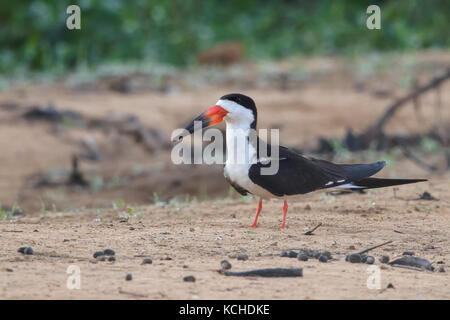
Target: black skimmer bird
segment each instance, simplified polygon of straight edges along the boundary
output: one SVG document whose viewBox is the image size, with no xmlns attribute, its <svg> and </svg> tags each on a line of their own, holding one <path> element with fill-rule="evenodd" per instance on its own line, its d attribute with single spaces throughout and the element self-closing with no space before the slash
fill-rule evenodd
<svg viewBox="0 0 450 320">
<path fill-rule="evenodd" d="M 263 199 L 277 198 L 284 199 L 282 229 L 286 224 L 286 215 L 288 210 L 287 197 L 311 192 L 316 190 L 332 188 L 363 189 L 377 188 L 426 181 L 426 179 L 395 179 L 371 178 L 387 164 L 383 161 L 367 164 L 337 164 L 304 156 L 286 147 L 279 146 L 277 160 L 261 154 L 261 146 L 265 143 L 266 151 L 271 150 L 271 146 L 267 144 L 256 135 L 256 139 L 250 139 L 251 129 L 256 130 L 257 120 L 257 110 L 253 99 L 242 94 L 233 93 L 222 96 L 215 105 L 194 119 L 186 128 L 185 134 L 177 138 L 180 138 L 194 132 L 195 126 L 195 121 L 201 121 L 199 128 L 205 128 L 226 121 L 227 158 L 224 169 L 224 175 L 227 181 L 242 195 L 251 194 L 260 197 L 255 218 L 253 224 L 249 227 L 256 227 L 261 210 Z M 236 132 L 244 133 L 247 142 L 244 146 L 246 150 L 232 147 Z M 279 161 L 278 170 L 275 174 L 267 175 L 261 174 L 261 169 L 271 166 L 271 161 Z M 248 155 L 244 163 L 233 161 L 238 153 L 244 153 Z"/>
</svg>

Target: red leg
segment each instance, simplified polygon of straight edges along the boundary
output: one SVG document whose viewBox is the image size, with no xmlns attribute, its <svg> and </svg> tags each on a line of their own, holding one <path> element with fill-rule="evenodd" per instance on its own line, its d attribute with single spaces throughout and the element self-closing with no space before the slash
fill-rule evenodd
<svg viewBox="0 0 450 320">
<path fill-rule="evenodd" d="M 248 227 L 257 227 L 257 221 L 262 208 L 262 199 L 260 199 L 259 202 L 255 218 L 254 223 L 250 226 Z"/>
<path fill-rule="evenodd" d="M 281 227 L 282 230 L 285 226 L 286 222 L 286 218 L 288 207 L 287 201 L 285 200 L 284 199 L 283 214 L 283 221 Z"/>
</svg>

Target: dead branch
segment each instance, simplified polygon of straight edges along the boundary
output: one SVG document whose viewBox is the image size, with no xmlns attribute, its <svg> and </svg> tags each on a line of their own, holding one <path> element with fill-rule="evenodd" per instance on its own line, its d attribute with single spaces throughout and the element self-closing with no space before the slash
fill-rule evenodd
<svg viewBox="0 0 450 320">
<path fill-rule="evenodd" d="M 419 96 L 430 90 L 436 88 L 437 90 L 442 83 L 450 78 L 450 69 L 447 69 L 443 74 L 439 76 L 434 78 L 426 84 L 421 86 L 417 86 L 413 91 L 406 95 L 394 101 L 391 105 L 387 107 L 385 112 L 378 118 L 374 125 L 371 126 L 367 129 L 360 135 L 356 138 L 360 141 L 366 146 L 369 146 L 371 141 L 376 140 L 380 142 L 384 136 L 384 129 L 387 123 L 399 109 L 407 103 L 411 101 L 418 101 Z"/>
</svg>

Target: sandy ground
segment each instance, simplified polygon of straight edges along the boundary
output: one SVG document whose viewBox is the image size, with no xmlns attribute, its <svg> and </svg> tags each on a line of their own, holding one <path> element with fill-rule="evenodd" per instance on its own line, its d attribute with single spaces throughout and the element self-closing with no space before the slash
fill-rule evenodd
<svg viewBox="0 0 450 320">
<path fill-rule="evenodd" d="M 250 230 L 247 226 L 252 222 L 255 204 L 229 199 L 196 203 L 180 203 L 163 206 L 147 206 L 138 208 L 131 214 L 125 210 L 52 214 L 44 216 L 0 222 L 0 299 L 100 299 L 112 299 L 450 299 L 449 260 L 450 203 L 447 199 L 450 189 L 448 181 L 434 181 L 400 188 L 394 197 L 393 189 L 373 191 L 363 195 L 354 194 L 335 197 L 318 192 L 291 201 L 288 217 L 288 228 L 280 230 L 282 202 L 274 201 L 265 203 L 258 228 Z M 217 272 L 222 259 L 229 259 L 235 271 L 275 267 L 302 267 L 303 278 L 270 278 L 226 277 Z M 445 273 L 403 269 L 381 264 L 377 259 L 383 255 L 389 255 L 391 260 L 407 250 L 413 250 L 415 255 L 435 262 L 442 261 L 446 264 L 433 264 L 447 268 Z M 367 288 L 368 264 L 352 264 L 344 261 L 345 255 L 389 240 L 394 242 L 371 252 L 380 268 L 381 290 Z M 308 248 L 331 251 L 334 259 L 325 264 L 314 259 L 304 262 L 279 256 L 281 250 Z M 66 272 L 70 265 L 79 266 L 81 274 L 81 289 L 69 290 L 66 285 L 69 276 Z M 93 252 L 110 247 L 116 251 L 116 262 L 97 262 L 92 257 Z M 439 201 L 414 200 L 424 190 L 431 192 Z M 16 251 L 20 246 L 32 246 L 36 254 L 26 256 Z M 321 222 L 322 226 L 309 237 L 303 233 Z M 234 258 L 239 252 L 249 255 L 248 261 L 240 261 Z M 144 257 L 152 257 L 153 265 L 140 265 Z M 183 277 L 193 275 L 196 279 L 196 283 L 184 282 Z M 133 274 L 133 281 L 124 280 L 127 273 Z M 119 222 L 126 216 L 130 217 L 128 222 Z M 386 288 L 390 282 L 394 289 Z"/>
<path fill-rule="evenodd" d="M 0 299 L 86 299 L 323 299 L 450 299 L 449 263 L 450 197 L 449 171 L 428 172 L 401 156 L 399 152 L 350 154 L 338 161 L 345 162 L 387 160 L 389 165 L 376 176 L 395 178 L 428 178 L 429 182 L 399 187 L 395 195 L 392 188 L 336 197 L 319 192 L 291 200 L 287 228 L 281 231 L 282 202 L 265 202 L 258 229 L 252 231 L 247 227 L 253 220 L 256 202 L 229 195 L 229 186 L 223 177 L 222 166 L 176 166 L 170 162 L 170 148 L 149 153 L 138 143 L 117 134 L 68 125 L 54 126 L 44 122 L 28 122 L 20 116 L 32 106 L 54 106 L 60 110 L 73 110 L 87 117 L 137 116 L 141 122 L 161 132 L 168 140 L 173 129 L 182 127 L 226 93 L 241 92 L 254 97 L 258 107 L 260 128 L 280 128 L 280 142 L 288 147 L 313 148 L 319 137 L 343 137 L 349 126 L 358 133 L 372 123 L 392 101 L 409 91 L 407 84 L 415 75 L 424 83 L 450 63 L 450 52 L 424 53 L 412 58 L 405 55 L 406 64 L 395 58 L 383 69 L 374 63 L 372 73 L 356 72 L 356 65 L 345 66 L 336 58 L 304 60 L 305 81 L 294 82 L 285 92 L 270 83 L 265 88 L 257 85 L 266 78 L 250 70 L 241 70 L 244 81 L 225 81 L 220 85 L 208 84 L 207 74 L 179 76 L 193 77 L 195 85 L 163 93 L 150 90 L 125 94 L 101 89 L 80 90 L 64 84 L 21 86 L 0 93 L 0 209 L 8 210 L 16 203 L 23 212 L 11 220 L 0 220 Z M 422 96 L 420 113 L 412 112 L 412 105 L 405 107 L 387 124 L 388 133 L 404 134 L 426 132 L 430 127 L 450 124 L 450 82 L 441 87 L 440 95 L 433 91 Z M 98 183 L 87 188 L 69 186 L 33 188 L 33 181 L 49 172 L 69 172 L 71 156 L 82 152 L 81 141 L 86 138 L 95 139 L 104 157 L 98 161 L 80 161 L 80 169 L 86 177 Z M 223 259 L 228 259 L 233 265 L 233 272 L 268 267 L 302 267 L 303 278 L 280 279 L 227 277 L 217 272 Z M 344 262 L 345 255 L 389 240 L 394 242 L 372 251 L 381 272 L 381 290 L 367 289 L 368 265 Z M 378 257 L 387 254 L 392 260 L 407 250 L 448 270 L 444 273 L 400 269 L 380 264 Z M 330 251 L 335 258 L 327 263 L 312 260 L 305 262 L 279 257 L 280 251 L 294 248 L 307 248 Z M 81 269 L 81 289 L 68 290 L 66 269 L 73 264 Z M 445 149 L 431 151 L 415 150 L 428 164 L 443 165 Z M 111 248 L 116 251 L 116 262 L 97 262 L 92 257 L 94 251 Z M 36 254 L 26 256 L 16 251 L 21 246 L 32 246 Z M 415 200 L 425 191 L 430 192 L 438 201 Z M 311 237 L 303 233 L 319 223 L 324 223 Z M 153 258 L 153 265 L 140 265 L 144 256 Z M 195 275 L 196 283 L 184 282 L 183 276 Z M 238 253 L 248 253 L 248 261 L 236 260 Z M 124 281 L 127 273 L 133 274 L 133 281 Z M 218 77 L 218 70 L 212 70 L 211 77 Z M 390 282 L 395 289 L 386 289 Z M 436 107 L 440 98 L 442 109 Z"/>
</svg>

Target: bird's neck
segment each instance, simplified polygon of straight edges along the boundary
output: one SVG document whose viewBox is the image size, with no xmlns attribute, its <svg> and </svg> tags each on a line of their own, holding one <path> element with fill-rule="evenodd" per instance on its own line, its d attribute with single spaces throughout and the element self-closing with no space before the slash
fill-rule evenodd
<svg viewBox="0 0 450 320">
<path fill-rule="evenodd" d="M 258 162 L 257 161 L 257 137 L 256 130 L 250 126 L 251 124 L 243 122 L 227 122 L 226 125 L 227 158 L 227 164 L 235 164 L 246 165 Z"/>
</svg>

